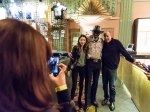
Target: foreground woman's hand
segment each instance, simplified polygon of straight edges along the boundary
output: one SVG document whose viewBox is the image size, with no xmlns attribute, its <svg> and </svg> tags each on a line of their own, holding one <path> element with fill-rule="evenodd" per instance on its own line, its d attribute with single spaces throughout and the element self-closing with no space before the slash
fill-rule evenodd
<svg viewBox="0 0 150 112">
<path fill-rule="evenodd" d="M 65 72 L 66 70 L 66 65 L 65 65 L 61 63 L 58 65 L 59 69 L 59 73 L 56 77 L 54 76 L 52 75 L 54 74 L 49 74 L 49 76 L 50 80 L 54 83 L 56 87 L 61 86 L 66 84 Z"/>
</svg>

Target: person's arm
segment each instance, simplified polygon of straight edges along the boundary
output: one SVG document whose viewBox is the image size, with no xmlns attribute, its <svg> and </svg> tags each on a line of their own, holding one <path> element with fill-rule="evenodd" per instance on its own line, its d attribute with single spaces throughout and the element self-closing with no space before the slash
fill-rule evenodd
<svg viewBox="0 0 150 112">
<path fill-rule="evenodd" d="M 75 54 L 76 54 L 77 46 L 74 46 L 72 49 L 72 54 L 71 52 L 70 59 L 73 60 L 74 60 Z"/>
<path fill-rule="evenodd" d="M 55 89 L 57 95 L 58 103 L 60 104 L 64 103 L 68 103 L 72 100 L 71 99 L 69 95 L 69 92 L 67 86 L 68 85 L 63 85 L 61 86 L 60 86 L 56 88 Z M 58 90 L 58 88 L 59 88 L 59 89 Z M 61 88 L 61 89 L 60 90 L 60 88 Z"/>
<path fill-rule="evenodd" d="M 70 60 L 67 66 L 67 71 L 70 71 L 71 70 L 71 66 L 74 60 L 75 55 L 76 51 L 76 47 L 75 45 L 72 49 L 70 56 Z"/>
<path fill-rule="evenodd" d="M 72 59 L 70 58 L 69 62 L 67 66 L 67 72 L 71 70 Z"/>
<path fill-rule="evenodd" d="M 59 71 L 60 71 L 58 75 L 56 76 L 58 77 L 54 77 L 53 74 L 50 74 L 49 76 L 50 80 L 54 83 L 55 87 L 55 90 L 58 98 L 58 102 L 59 104 L 67 102 L 70 102 L 71 99 L 69 95 L 68 88 L 67 88 L 65 75 L 66 67 L 64 64 L 61 63 L 57 66 L 59 66 Z"/>
<path fill-rule="evenodd" d="M 132 63 L 135 63 L 134 57 L 133 59 L 123 46 L 121 42 L 118 40 L 118 45 L 119 51 L 125 58 L 127 60 Z"/>
</svg>

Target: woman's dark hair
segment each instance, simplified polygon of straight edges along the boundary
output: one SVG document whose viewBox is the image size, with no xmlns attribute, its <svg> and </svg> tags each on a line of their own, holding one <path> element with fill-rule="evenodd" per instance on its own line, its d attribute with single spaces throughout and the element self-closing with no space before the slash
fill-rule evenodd
<svg viewBox="0 0 150 112">
<path fill-rule="evenodd" d="M 83 37 L 86 39 L 86 42 L 83 47 L 83 51 L 86 53 L 87 53 L 88 47 L 88 41 L 86 35 L 82 34 L 81 34 L 78 39 L 77 48 L 78 46 L 79 52 L 81 50 L 81 46 L 79 42 L 80 38 Z"/>
<path fill-rule="evenodd" d="M 0 97 L 1 95 L 0 107 L 6 108 L 6 111 L 10 109 L 15 108 L 16 104 L 28 111 L 42 111 L 49 107 L 53 106 L 52 100 L 52 96 L 50 88 L 50 83 L 47 72 L 47 64 L 48 58 L 52 56 L 51 49 L 49 44 L 41 34 L 33 28 L 27 24 L 23 22 L 13 19 L 2 19 L 4 20 L 0 20 Z"/>
</svg>

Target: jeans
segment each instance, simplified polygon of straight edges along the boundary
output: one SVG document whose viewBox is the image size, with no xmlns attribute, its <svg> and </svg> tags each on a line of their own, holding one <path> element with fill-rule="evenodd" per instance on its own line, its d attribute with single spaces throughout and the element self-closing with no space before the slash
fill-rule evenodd
<svg viewBox="0 0 150 112">
<path fill-rule="evenodd" d="M 85 105 L 91 105 L 89 104 L 93 101 L 96 101 L 96 95 L 98 84 L 99 77 L 100 73 L 101 66 L 101 62 L 99 59 L 98 62 L 95 62 L 91 59 L 87 59 L 86 64 L 86 68 L 85 83 Z M 92 80 L 93 78 L 93 82 Z"/>
<path fill-rule="evenodd" d="M 106 67 L 102 66 L 102 80 L 103 84 L 104 96 L 105 99 L 109 99 L 110 102 L 115 102 L 115 97 L 116 93 L 115 88 L 115 83 L 114 85 L 117 75 L 117 69 L 110 69 Z M 108 93 L 108 83 L 109 85 L 109 96 Z"/>
<path fill-rule="evenodd" d="M 74 99 L 75 91 L 76 91 L 77 83 L 78 73 L 80 78 L 79 81 L 79 94 L 78 101 L 81 102 L 82 93 L 83 89 L 83 83 L 85 75 L 85 66 L 82 67 L 79 66 L 75 67 L 72 71 L 72 84 L 71 95 L 71 99 Z"/>
</svg>

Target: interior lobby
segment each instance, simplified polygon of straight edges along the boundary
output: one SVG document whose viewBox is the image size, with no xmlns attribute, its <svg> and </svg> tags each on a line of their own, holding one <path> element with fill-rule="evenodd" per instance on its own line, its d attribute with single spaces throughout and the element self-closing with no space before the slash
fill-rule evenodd
<svg viewBox="0 0 150 112">
<path fill-rule="evenodd" d="M 83 34 L 87 36 L 91 35 L 91 31 L 95 25 L 99 25 L 102 31 L 110 31 L 111 35 L 114 39 L 118 39 L 123 45 L 127 49 L 129 45 L 133 45 L 131 50 L 127 52 L 135 59 L 146 65 L 150 65 L 150 13 L 149 9 L 150 5 L 150 0 L 0 0 L 0 19 L 9 18 L 15 18 L 21 21 L 23 21 L 30 25 L 40 32 L 45 38 L 51 46 L 54 51 L 60 51 L 71 52 L 73 47 L 77 44 L 79 35 Z M 129 62 L 122 56 L 120 56 L 120 61 L 119 66 L 117 72 L 117 79 L 115 83 L 116 87 L 116 97 L 115 108 L 114 112 L 150 112 L 150 82 L 147 78 L 145 74 L 146 70 L 142 66 L 138 66 L 133 64 Z M 87 112 L 110 112 L 108 105 L 104 106 L 101 105 L 104 96 L 103 93 L 102 75 L 100 72 L 100 76 L 98 81 L 97 98 L 96 98 L 99 105 L 97 108 L 91 106 Z M 59 5 L 58 4 L 62 6 L 62 14 L 59 19 L 54 13 L 53 6 Z M 71 76 L 66 78 L 69 91 L 71 91 L 72 82 L 71 81 Z M 20 16 L 13 16 L 14 6 Z M 75 99 L 75 103 L 77 101 L 78 91 L 79 87 L 77 87 Z M 68 58 L 67 61 L 61 60 L 61 62 L 67 65 L 68 63 Z M 84 93 L 83 95 L 82 102 L 84 102 Z M 101 38 L 104 38 L 103 35 L 100 35 Z"/>
</svg>

